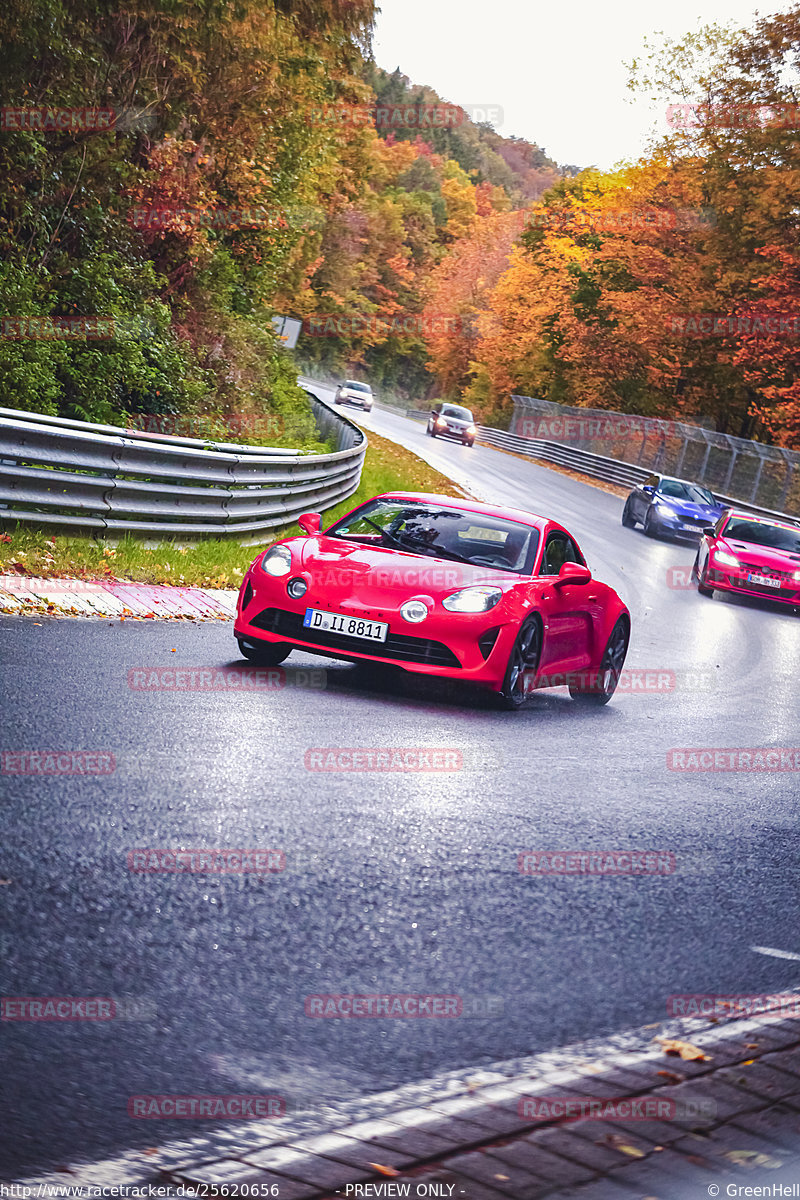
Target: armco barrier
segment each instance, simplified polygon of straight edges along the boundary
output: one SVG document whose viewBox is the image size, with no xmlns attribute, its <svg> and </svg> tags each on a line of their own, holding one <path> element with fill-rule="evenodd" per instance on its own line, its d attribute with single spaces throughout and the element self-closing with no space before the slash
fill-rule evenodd
<svg viewBox="0 0 800 1200">
<path fill-rule="evenodd" d="M 521 437 L 489 427 L 478 426 L 478 441 L 486 444 L 558 465 L 593 478 L 618 485 L 625 488 L 632 488 L 646 479 L 654 471 L 633 464 L 600 455 L 548 440 Z M 715 495 L 723 502 L 755 514 L 796 521 L 795 517 L 779 511 L 761 507 L 715 491 Z"/>
<path fill-rule="evenodd" d="M 289 524 L 304 511 L 325 509 L 352 495 L 358 487 L 367 441 L 360 428 L 310 393 L 309 398 L 322 438 L 335 438 L 335 452 L 305 456 L 290 450 L 246 446 L 140 432 L 0 408 L 0 520 L 83 533 L 175 537 L 229 537 L 250 540 Z"/>
<path fill-rule="evenodd" d="M 568 406 L 528 396 L 513 395 L 514 411 L 510 431 L 515 436 L 554 441 L 645 470 L 646 474 L 658 472 L 696 481 L 716 493 L 752 510 L 800 514 L 800 452 L 682 422 L 604 410 Z"/>
</svg>

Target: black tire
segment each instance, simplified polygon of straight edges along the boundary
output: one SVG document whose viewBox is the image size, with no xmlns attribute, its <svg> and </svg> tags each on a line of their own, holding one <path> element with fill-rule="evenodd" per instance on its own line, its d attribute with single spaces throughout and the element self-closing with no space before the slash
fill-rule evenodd
<svg viewBox="0 0 800 1200">
<path fill-rule="evenodd" d="M 643 531 L 646 537 L 655 538 L 658 533 L 657 527 L 654 521 L 653 521 L 650 508 L 647 509 L 643 524 Z"/>
<path fill-rule="evenodd" d="M 241 639 L 237 639 L 238 644 L 241 655 L 247 660 L 260 665 L 269 666 L 276 666 L 285 660 L 294 648 L 286 643 L 248 643 Z"/>
<path fill-rule="evenodd" d="M 622 525 L 626 528 L 634 528 L 636 525 L 636 520 L 632 515 L 630 509 L 630 500 L 628 499 L 625 503 L 622 514 L 621 521 Z"/>
<path fill-rule="evenodd" d="M 537 669 L 541 654 L 542 642 L 542 628 L 538 617 L 531 615 L 521 625 L 514 642 L 509 658 L 500 695 L 503 707 L 509 710 L 516 710 L 522 707 L 528 698 L 522 684 L 523 672 Z"/>
<path fill-rule="evenodd" d="M 701 575 L 699 567 L 699 550 L 693 565 L 692 572 L 693 577 L 697 580 L 697 589 L 700 594 L 707 597 L 713 597 L 713 593 L 714 589 L 708 585 L 707 578 L 707 561 Z"/>
<path fill-rule="evenodd" d="M 630 631 L 627 620 L 622 616 L 615 624 L 608 641 L 598 670 L 587 672 L 585 677 L 578 681 L 569 683 L 570 694 L 574 700 L 598 706 L 606 705 L 616 690 L 619 678 L 627 653 Z"/>
</svg>

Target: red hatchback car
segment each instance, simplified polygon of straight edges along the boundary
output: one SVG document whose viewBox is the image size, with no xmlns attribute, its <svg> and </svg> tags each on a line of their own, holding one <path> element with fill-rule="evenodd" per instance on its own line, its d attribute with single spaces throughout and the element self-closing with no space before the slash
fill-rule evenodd
<svg viewBox="0 0 800 1200">
<path fill-rule="evenodd" d="M 277 665 L 295 648 L 347 660 L 392 664 L 410 671 L 478 684 L 500 695 L 508 708 L 518 708 L 535 688 L 568 684 L 573 697 L 604 705 L 614 692 L 626 656 L 630 632 L 629 612 L 613 589 L 593 578 L 573 537 L 556 522 L 519 510 L 429 494 L 397 493 L 373 498 L 322 532 L 320 514 L 307 513 L 298 521 L 306 535 L 286 538 L 259 554 L 247 571 L 239 596 L 234 632 L 242 654 L 252 661 Z"/>
<path fill-rule="evenodd" d="M 703 595 L 712 596 L 715 589 L 771 599 L 796 607 L 800 606 L 800 526 L 735 510 L 729 509 L 714 526 L 705 530 L 693 568 L 698 589 Z"/>
</svg>

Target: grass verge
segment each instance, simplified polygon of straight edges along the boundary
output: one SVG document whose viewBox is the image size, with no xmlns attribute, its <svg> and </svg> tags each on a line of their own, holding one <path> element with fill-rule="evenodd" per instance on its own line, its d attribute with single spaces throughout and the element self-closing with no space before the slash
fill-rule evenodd
<svg viewBox="0 0 800 1200">
<path fill-rule="evenodd" d="M 190 544 L 165 542 L 151 548 L 131 536 L 112 543 L 104 539 L 52 535 L 19 527 L 0 535 L 0 572 L 12 572 L 39 578 L 74 578 L 93 580 L 172 584 L 176 586 L 237 588 L 246 569 L 259 550 L 258 546 L 245 546 L 230 540 L 206 540 Z M 448 479 L 403 447 L 371 433 L 360 484 L 354 496 L 323 513 L 324 526 L 376 494 L 396 490 L 436 492 L 459 496 L 466 494 Z M 299 529 L 294 524 L 264 539 L 264 546 Z"/>
</svg>

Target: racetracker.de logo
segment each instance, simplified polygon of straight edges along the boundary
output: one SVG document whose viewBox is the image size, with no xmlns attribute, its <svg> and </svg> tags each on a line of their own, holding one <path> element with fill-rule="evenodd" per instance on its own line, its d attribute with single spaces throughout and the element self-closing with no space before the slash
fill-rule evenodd
<svg viewBox="0 0 800 1200">
<path fill-rule="evenodd" d="M 741 313 L 709 313 L 675 314 L 666 319 L 667 333 L 688 337 L 721 337 L 726 335 L 771 338 L 779 337 L 794 338 L 800 336 L 800 315 L 794 313 L 745 312 Z"/>
<path fill-rule="evenodd" d="M 743 771 L 759 772 L 768 771 L 800 771 L 800 748 L 787 748 L 765 747 L 761 748 L 674 748 L 667 751 L 666 761 L 668 769 L 675 771 L 718 771 L 722 772 Z"/>
<path fill-rule="evenodd" d="M 461 996 L 440 994 L 316 994 L 305 997 L 305 1015 L 314 1018 L 346 1018 L 439 1019 L 456 1018 L 462 1015 L 463 1005 Z"/>
<path fill-rule="evenodd" d="M 268 874 L 284 871 L 286 864 L 286 855 L 282 850 L 253 848 L 247 849 L 168 849 L 142 848 L 129 851 L 127 857 L 128 868 L 132 873 L 159 874 Z"/>
<path fill-rule="evenodd" d="M 61 341 L 106 340 L 113 339 L 115 335 L 115 322 L 113 317 L 92 315 L 74 316 L 7 315 L 0 317 L 0 339 L 12 341 L 30 340 L 41 341 Z"/>
<path fill-rule="evenodd" d="M 619 1121 L 644 1120 L 674 1120 L 677 1114 L 676 1100 L 651 1096 L 599 1099 L 595 1097 L 537 1097 L 521 1097 L 518 1102 L 518 1116 L 523 1119 L 564 1122 L 583 1120 Z"/>
<path fill-rule="evenodd" d="M 3 997 L 0 1001 L 0 1019 L 7 1021 L 105 1021 L 114 1019 L 117 1015 L 114 999 L 101 997 Z"/>
<path fill-rule="evenodd" d="M 573 851 L 531 851 L 520 853 L 518 857 L 518 871 L 528 875 L 665 875 L 674 873 L 676 868 L 675 853 L 663 851 L 599 851 L 577 850 Z"/>
<path fill-rule="evenodd" d="M 458 771 L 463 768 L 463 754 L 458 748 L 423 747 L 349 748 L 325 747 L 306 750 L 304 757 L 305 768 L 310 771 L 377 772 L 443 772 Z"/>
<path fill-rule="evenodd" d="M 279 667 L 235 667 L 215 668 L 201 667 L 179 668 L 159 667 L 131 668 L 128 672 L 128 687 L 135 691 L 156 691 L 179 692 L 187 691 L 214 692 L 252 692 L 275 691 L 290 687 L 325 688 L 327 676 L 324 668 L 310 668 L 286 669 Z"/>
<path fill-rule="evenodd" d="M 190 1119 L 194 1118 L 275 1119 L 286 1116 L 286 1103 L 283 1097 L 267 1095 L 140 1095 L 129 1098 L 127 1108 L 129 1117 L 141 1119 L 168 1118 Z"/>
<path fill-rule="evenodd" d="M 40 133 L 49 132 L 108 132 L 115 128 L 121 115 L 111 108 L 88 107 L 56 108 L 39 107 L 27 108 L 1 107 L 0 112 L 0 132 L 25 131 Z"/>
<path fill-rule="evenodd" d="M 377 313 L 332 313 L 306 317 L 303 324 L 305 334 L 314 337 L 347 337 L 365 335 L 378 337 L 403 336 L 465 335 L 470 336 L 476 332 L 476 317 L 471 314 L 443 313 Z"/>
<path fill-rule="evenodd" d="M 610 438 L 646 433 L 652 424 L 647 418 L 619 414 L 608 417 L 548 417 L 524 418 L 518 426 L 518 436 L 546 440 L 595 439 Z"/>
<path fill-rule="evenodd" d="M 379 129 L 406 128 L 419 129 L 452 128 L 462 124 L 468 119 L 464 109 L 456 105 L 356 105 L 338 104 L 313 108 L 308 111 L 308 123 L 313 124 L 336 125 L 350 125 L 358 127 L 372 126 Z"/>
<path fill-rule="evenodd" d="M 669 669 L 633 669 L 625 668 L 619 673 L 617 691 L 622 694 L 626 693 L 639 695 L 673 693 L 676 689 L 676 671 Z M 538 675 L 534 672 L 525 672 L 523 683 L 524 692 L 528 693 L 544 688 L 562 687 L 571 685 L 579 686 L 583 689 L 601 689 L 603 681 L 603 674 L 597 671 L 556 673 L 549 675 Z"/>
<path fill-rule="evenodd" d="M 116 770 L 116 760 L 113 754 L 98 752 L 72 751 L 27 751 L 0 751 L 0 772 L 4 775 L 24 776 L 31 775 L 61 776 L 66 775 L 108 775 Z"/>
<path fill-rule="evenodd" d="M 670 1017 L 689 1017 L 710 1018 L 722 1017 L 779 1019 L 800 1017 L 800 993 L 780 994 L 736 995 L 693 994 L 670 996 L 667 1001 L 667 1012 Z"/>
<path fill-rule="evenodd" d="M 281 437 L 287 428 L 283 417 L 278 415 L 236 414 L 221 416 L 196 416 L 149 413 L 132 414 L 127 429 L 131 431 L 204 440 L 214 440 L 221 434 L 226 437 L 246 436 L 267 437 Z"/>
</svg>

